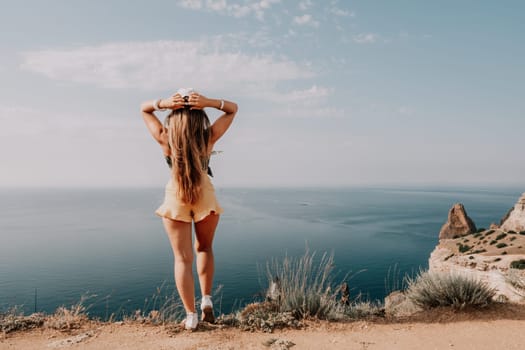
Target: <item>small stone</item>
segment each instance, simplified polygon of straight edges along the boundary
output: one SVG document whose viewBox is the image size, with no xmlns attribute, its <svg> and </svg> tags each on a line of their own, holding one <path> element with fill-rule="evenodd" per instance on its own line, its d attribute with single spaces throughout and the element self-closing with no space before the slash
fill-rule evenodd
<svg viewBox="0 0 525 350">
<path fill-rule="evenodd" d="M 501 303 L 505 303 L 509 301 L 509 299 L 506 295 L 502 294 L 499 294 L 495 299 L 496 302 Z"/>
<path fill-rule="evenodd" d="M 277 341 L 277 338 L 272 338 L 265 340 L 262 344 L 267 347 L 271 346 L 273 344 Z"/>
</svg>

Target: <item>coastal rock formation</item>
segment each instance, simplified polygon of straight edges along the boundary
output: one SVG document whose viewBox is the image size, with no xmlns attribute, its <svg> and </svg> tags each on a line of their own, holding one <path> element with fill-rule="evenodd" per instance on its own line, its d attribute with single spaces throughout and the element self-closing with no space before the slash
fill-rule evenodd
<svg viewBox="0 0 525 350">
<path fill-rule="evenodd" d="M 429 272 L 446 272 L 459 273 L 486 283 L 490 288 L 494 288 L 497 293 L 493 299 L 497 301 L 508 301 L 518 303 L 525 303 L 525 269 L 517 266 L 525 257 L 525 192 L 516 204 L 502 220 L 501 225 L 491 224 L 490 229 L 477 231 L 475 225 L 467 215 L 462 205 L 457 204 L 450 210 L 447 223 L 443 227 L 439 235 L 440 241 L 429 257 Z"/>
<path fill-rule="evenodd" d="M 500 255 L 498 256 L 481 254 L 473 254 L 463 255 L 455 253 L 448 247 L 438 245 L 431 254 L 429 260 L 429 272 L 450 272 L 459 273 L 486 283 L 491 288 L 495 288 L 497 292 L 495 299 L 498 300 L 504 299 L 516 303 L 525 303 L 525 291 L 512 285 L 509 281 L 509 267 L 512 261 L 525 257 L 525 255 Z M 525 271 L 521 272 L 523 278 L 525 278 Z"/>
<path fill-rule="evenodd" d="M 439 234 L 439 239 L 449 239 L 454 238 L 476 232 L 476 227 L 474 223 L 471 219 L 467 214 L 464 207 L 461 203 L 457 203 L 450 209 L 447 222 L 443 226 Z"/>
<path fill-rule="evenodd" d="M 525 193 L 523 193 L 516 204 L 508 214 L 507 217 L 502 220 L 501 229 L 507 231 L 511 231 L 511 230 L 516 232 L 525 231 Z"/>
</svg>

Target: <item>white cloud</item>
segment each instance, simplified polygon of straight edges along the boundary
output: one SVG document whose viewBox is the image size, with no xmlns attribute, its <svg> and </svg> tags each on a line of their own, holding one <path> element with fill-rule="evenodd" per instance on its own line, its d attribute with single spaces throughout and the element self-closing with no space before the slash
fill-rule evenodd
<svg viewBox="0 0 525 350">
<path fill-rule="evenodd" d="M 208 8 L 214 11 L 223 11 L 227 8 L 227 4 L 226 0 L 207 0 L 206 4 Z"/>
<path fill-rule="evenodd" d="M 73 118 L 70 112 L 52 110 L 44 110 L 26 106 L 0 105 L 0 122 L 3 126 L 0 129 L 1 138 L 8 137 L 24 136 L 28 137 L 37 136 L 41 138 L 51 140 L 57 135 L 64 135 L 85 137 L 87 135 L 96 137 L 105 134 L 108 130 L 117 131 L 123 135 L 137 135 L 135 126 L 128 123 L 124 123 L 116 118 L 86 113 L 81 110 L 76 110 Z M 16 122 L 12 121 L 16 118 Z"/>
<path fill-rule="evenodd" d="M 291 118 L 293 117 L 298 118 L 331 118 L 336 119 L 345 117 L 347 113 L 346 113 L 344 109 L 326 106 L 318 106 L 307 108 L 304 106 L 288 106 L 283 112 L 283 116 Z"/>
<path fill-rule="evenodd" d="M 341 109 L 327 104 L 328 98 L 332 93 L 334 89 L 313 85 L 309 88 L 305 89 L 297 89 L 289 91 L 284 91 L 278 90 L 270 91 L 266 89 L 259 91 L 258 98 L 266 104 L 269 102 L 272 117 L 277 119 L 284 118 L 337 118 L 343 116 L 345 112 Z M 249 112 L 252 117 L 257 118 L 257 112 Z M 264 113 L 268 113 L 266 110 Z"/>
<path fill-rule="evenodd" d="M 295 90 L 290 93 L 290 97 L 295 100 L 300 100 L 316 98 L 324 97 L 328 96 L 329 93 L 329 89 L 322 87 L 318 87 L 317 85 L 313 85 L 311 88 L 304 90 Z"/>
<path fill-rule="evenodd" d="M 261 21 L 264 20 L 265 11 L 269 9 L 272 5 L 280 2 L 282 0 L 251 0 L 240 2 L 236 2 L 232 3 L 227 0 L 179 0 L 178 5 L 185 8 L 196 10 L 204 10 L 209 12 L 213 12 L 238 18 L 244 17 L 252 14 Z"/>
<path fill-rule="evenodd" d="M 303 0 L 305 1 L 300 1 L 298 6 L 300 10 L 305 11 L 312 7 L 313 6 L 313 2 L 310 0 Z"/>
<path fill-rule="evenodd" d="M 337 16 L 348 17 L 355 17 L 355 12 L 341 9 L 336 7 L 334 7 L 331 9 L 331 13 Z"/>
<path fill-rule="evenodd" d="M 312 18 L 311 15 L 307 14 L 303 14 L 305 15 L 299 16 L 294 17 L 294 23 L 301 25 L 308 23 Z"/>
<path fill-rule="evenodd" d="M 297 89 L 289 91 L 284 91 L 277 89 L 261 89 L 260 86 L 254 86 L 250 88 L 254 90 L 252 94 L 257 96 L 260 99 L 274 103 L 291 104 L 295 106 L 295 104 L 310 106 L 314 105 L 318 105 L 328 97 L 332 91 L 331 89 L 324 87 L 314 85 L 306 89 Z"/>
<path fill-rule="evenodd" d="M 198 9 L 202 8 L 202 1 L 200 0 L 179 0 L 179 4 L 181 7 L 193 9 Z"/>
<path fill-rule="evenodd" d="M 301 16 L 295 16 L 293 19 L 294 24 L 302 26 L 303 25 L 309 25 L 314 27 L 318 27 L 319 26 L 319 22 L 314 20 L 312 16 L 309 14 L 304 14 Z"/>
<path fill-rule="evenodd" d="M 374 43 L 379 39 L 379 35 L 374 33 L 361 33 L 353 36 L 353 41 L 359 44 L 363 44 Z"/>
<path fill-rule="evenodd" d="M 219 34 L 209 38 L 209 40 L 217 49 L 222 48 L 223 50 L 238 51 L 246 47 L 247 45 L 254 48 L 266 48 L 270 47 L 273 49 L 278 48 L 284 44 L 285 37 L 281 36 L 277 37 L 271 35 L 268 28 L 263 28 L 251 33 L 245 32 L 240 32 L 224 34 Z"/>
<path fill-rule="evenodd" d="M 252 55 L 237 51 L 226 51 L 212 46 L 208 39 L 198 41 L 168 41 L 111 43 L 95 46 L 85 46 L 68 49 L 42 50 L 22 53 L 22 69 L 41 74 L 51 79 L 93 85 L 106 88 L 130 88 L 152 90 L 173 89 L 175 81 L 177 86 L 198 86 L 202 89 L 217 91 L 227 88 L 243 92 L 247 86 L 265 86 L 271 90 L 280 82 L 312 78 L 315 74 L 308 66 L 285 58 L 278 58 L 272 55 Z"/>
</svg>

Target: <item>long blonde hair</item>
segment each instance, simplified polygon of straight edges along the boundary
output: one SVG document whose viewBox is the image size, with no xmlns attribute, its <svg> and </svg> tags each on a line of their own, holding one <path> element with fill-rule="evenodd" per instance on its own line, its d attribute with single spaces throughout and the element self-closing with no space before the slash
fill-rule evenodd
<svg viewBox="0 0 525 350">
<path fill-rule="evenodd" d="M 164 125 L 167 130 L 168 142 L 170 147 L 172 168 L 172 175 L 178 184 L 178 194 L 182 201 L 186 203 L 193 204 L 198 200 L 200 193 L 202 176 L 206 176 L 206 172 L 208 164 L 208 144 L 210 137 L 211 130 L 209 118 L 203 110 L 182 108 L 182 109 L 173 110 L 166 118 Z"/>
</svg>

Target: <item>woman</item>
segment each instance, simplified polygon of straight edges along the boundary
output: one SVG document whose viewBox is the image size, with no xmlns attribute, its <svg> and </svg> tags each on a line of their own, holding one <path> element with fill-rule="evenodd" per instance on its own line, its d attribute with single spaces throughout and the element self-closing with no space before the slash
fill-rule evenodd
<svg viewBox="0 0 525 350">
<path fill-rule="evenodd" d="M 155 140 L 160 144 L 171 171 L 170 179 L 166 185 L 164 203 L 154 212 L 161 217 L 172 247 L 175 259 L 174 268 L 176 286 L 187 314 L 184 324 L 186 329 L 195 330 L 198 324 L 198 316 L 196 312 L 193 274 L 192 221 L 195 229 L 195 247 L 197 271 L 202 295 L 201 308 L 203 321 L 214 322 L 213 306 L 211 296 L 214 268 L 214 260 L 212 244 L 219 217 L 223 211 L 215 197 L 214 188 L 207 174 L 211 174 L 208 163 L 214 145 L 224 134 L 230 126 L 237 111 L 237 105 L 230 101 L 208 98 L 190 89 L 181 89 L 169 98 L 145 102 L 141 106 L 142 115 L 148 129 Z M 203 109 L 209 106 L 225 112 L 212 125 Z M 154 110 L 172 109 L 163 126 L 155 115 Z"/>
</svg>

